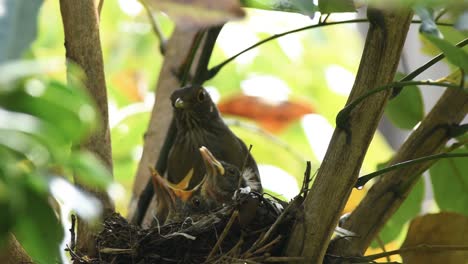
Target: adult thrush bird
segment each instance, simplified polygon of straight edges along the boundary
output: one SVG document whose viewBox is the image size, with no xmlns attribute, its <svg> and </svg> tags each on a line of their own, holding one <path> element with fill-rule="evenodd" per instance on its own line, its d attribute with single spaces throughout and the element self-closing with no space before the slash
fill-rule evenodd
<svg viewBox="0 0 468 264">
<path fill-rule="evenodd" d="M 171 100 L 174 111 L 174 116 L 177 129 L 177 133 L 172 147 L 169 153 L 167 164 L 167 177 L 170 182 L 174 183 L 178 183 L 185 179 L 188 183 L 188 188 L 192 189 L 201 182 L 206 172 L 199 150 L 200 147 L 205 146 L 219 159 L 238 168 L 242 168 L 245 161 L 245 168 L 252 172 L 251 180 L 243 182 L 254 191 L 261 193 L 262 189 L 257 166 L 255 161 L 249 152 L 245 144 L 237 137 L 233 133 L 222 120 L 218 110 L 207 91 L 202 86 L 190 86 L 174 91 L 171 96 Z"/>
</svg>

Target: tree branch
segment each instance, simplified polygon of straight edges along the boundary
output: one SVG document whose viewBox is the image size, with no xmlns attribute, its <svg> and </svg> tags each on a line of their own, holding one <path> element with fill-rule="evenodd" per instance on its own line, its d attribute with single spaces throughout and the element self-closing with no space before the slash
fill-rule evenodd
<svg viewBox="0 0 468 264">
<path fill-rule="evenodd" d="M 332 254 L 350 256 L 362 254 L 376 235 L 405 199 L 418 179 L 419 175 L 430 167 L 436 160 L 432 160 L 388 172 L 373 185 L 359 205 L 343 223 L 342 227 L 357 234 L 356 238 L 347 241 L 343 240 L 333 241 L 328 252 Z M 405 161 L 439 153 L 450 138 L 448 131 L 452 125 L 457 124 L 463 119 L 468 112 L 468 94 L 460 89 L 447 89 L 432 110 L 411 135 L 395 155 L 389 165 L 396 164 Z"/>
<path fill-rule="evenodd" d="M 8 234 L 6 237 L 5 245 L 3 245 L 3 247 L 0 251 L 0 263 L 6 264 L 29 263 L 33 263 L 33 261 L 16 239 L 13 234 Z"/>
<path fill-rule="evenodd" d="M 384 109 L 385 104 L 391 94 L 388 90 L 380 93 L 373 95 L 354 108 L 349 118 L 349 125 L 346 129 L 336 128 L 315 181 L 304 203 L 303 214 L 298 216 L 286 251 L 289 256 L 302 256 L 312 259 L 314 263 L 321 263 L 325 253 L 329 240 L 336 225 L 340 214 L 350 194 L 356 180 L 366 152 Z M 348 100 L 348 104 L 368 91 L 378 87 L 392 82 L 399 60 L 401 52 L 411 20 L 412 14 L 409 10 L 385 11 L 369 8 L 368 13 L 370 26 L 360 65 L 354 86 Z"/>
<path fill-rule="evenodd" d="M 86 75 L 85 85 L 96 104 L 98 108 L 98 113 L 101 121 L 101 125 L 82 146 L 94 153 L 105 163 L 110 171 L 112 171 L 112 160 L 110 134 L 108 120 L 108 111 L 107 96 L 99 31 L 99 18 L 98 9 L 96 1 L 90 0 L 83 0 L 79 1 L 71 0 L 60 0 L 60 7 L 64 29 L 66 54 L 67 59 L 72 61 L 80 66 L 84 71 Z M 83 221 L 80 221 L 78 227 L 77 251 L 91 256 L 95 254 L 94 234 Z M 102 203 L 104 210 L 104 217 L 110 215 L 114 210 L 114 205 L 106 193 L 93 189 L 86 189 L 98 197 Z"/>
</svg>

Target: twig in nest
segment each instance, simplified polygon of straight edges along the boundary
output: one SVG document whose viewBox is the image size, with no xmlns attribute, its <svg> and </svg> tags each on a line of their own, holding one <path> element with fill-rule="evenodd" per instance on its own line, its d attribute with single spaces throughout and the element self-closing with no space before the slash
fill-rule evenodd
<svg viewBox="0 0 468 264">
<path fill-rule="evenodd" d="M 134 252 L 134 250 L 133 249 L 129 249 L 111 248 L 102 248 L 98 250 L 100 253 L 111 254 L 133 254 Z"/>
<path fill-rule="evenodd" d="M 238 216 L 240 211 L 236 210 L 232 213 L 231 217 L 225 227 L 223 231 L 215 245 L 206 259 L 206 263 L 212 258 L 218 248 L 222 249 L 221 248 L 221 244 L 227 235 L 234 221 Z"/>
<path fill-rule="evenodd" d="M 89 263 L 89 262 L 85 260 L 75 253 L 76 252 L 67 245 L 65 250 L 68 251 L 71 257 L 72 262 L 73 261 L 77 260 L 81 263 L 85 262 L 88 263 Z"/>
<path fill-rule="evenodd" d="M 75 231 L 76 217 L 73 213 L 71 216 L 71 226 L 69 230 L 71 235 L 70 244 L 69 249 L 73 251 L 74 251 L 76 246 Z"/>
<path fill-rule="evenodd" d="M 291 211 L 296 209 L 300 204 L 303 200 L 303 198 L 299 196 L 297 196 L 294 200 L 289 203 L 289 204 L 281 214 L 270 227 L 266 233 L 260 236 L 250 249 L 246 252 L 245 251 L 244 256 L 248 256 L 252 255 L 251 252 L 255 250 L 259 247 L 261 246 L 270 238 L 280 225 L 290 213 Z"/>
<path fill-rule="evenodd" d="M 280 241 L 282 237 L 283 236 L 279 235 L 273 240 L 264 246 L 258 249 L 251 254 L 254 255 L 259 254 L 266 251 L 279 242 L 281 242 Z"/>
<path fill-rule="evenodd" d="M 312 180 L 311 175 L 311 163 L 312 162 L 308 161 L 306 163 L 306 169 L 304 173 L 304 177 L 301 190 L 299 195 L 303 194 L 304 199 L 306 198 L 309 190 L 309 185 Z"/>
</svg>

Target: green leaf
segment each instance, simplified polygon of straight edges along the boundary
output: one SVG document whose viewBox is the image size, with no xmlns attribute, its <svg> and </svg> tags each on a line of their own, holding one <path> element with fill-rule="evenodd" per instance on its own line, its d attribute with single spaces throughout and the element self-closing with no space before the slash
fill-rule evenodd
<svg viewBox="0 0 468 264">
<path fill-rule="evenodd" d="M 241 4 L 245 7 L 261 9 L 267 10 L 278 11 L 299 13 L 305 15 L 309 16 L 313 16 L 318 9 L 316 5 L 314 5 L 313 1 L 305 0 L 241 0 Z"/>
<path fill-rule="evenodd" d="M 54 81 L 48 82 L 44 82 L 37 79 L 31 79 L 17 83 L 17 88 L 10 92 L 2 95 L 0 98 L 0 105 L 7 110 L 29 114 L 37 117 L 55 127 L 65 140 L 72 141 L 77 141 L 90 132 L 94 125 L 96 116 L 92 106 L 85 97 L 81 96 L 80 93 L 60 83 Z"/>
<path fill-rule="evenodd" d="M 385 113 L 392 123 L 396 126 L 403 129 L 412 129 L 421 121 L 424 116 L 424 109 L 422 96 L 420 91 L 417 86 L 413 85 L 404 87 L 398 96 L 389 101 L 385 109 Z M 401 77 L 397 77 L 398 80 L 404 75 L 400 74 L 397 74 Z"/>
<path fill-rule="evenodd" d="M 72 153 L 70 160 L 69 166 L 76 172 L 76 176 L 80 183 L 90 187 L 97 188 L 104 190 L 112 181 L 112 177 L 108 169 L 104 166 L 102 162 L 95 157 L 92 153 L 83 151 Z"/>
<path fill-rule="evenodd" d="M 0 13 L 0 63 L 1 63 L 7 60 L 16 59 L 21 56 L 25 49 L 27 49 L 36 37 L 37 27 L 37 21 L 38 13 L 43 1 L 41 0 L 5 0 L 0 2 L 0 8 L 3 12 Z"/>
<path fill-rule="evenodd" d="M 0 128 L 0 147 L 4 147 L 16 153 L 19 157 L 27 159 L 31 162 L 37 167 L 45 166 L 51 159 L 51 155 L 48 149 L 42 144 L 37 140 L 32 137 L 22 133 L 18 133 L 13 131 L 1 130 Z"/>
<path fill-rule="evenodd" d="M 356 8 L 354 2 L 354 0 L 319 0 L 318 6 L 321 13 L 329 13 L 348 12 L 356 12 Z"/>
<path fill-rule="evenodd" d="M 468 72 L 468 53 L 462 49 L 457 47 L 449 42 L 445 40 L 432 35 L 427 34 L 423 34 L 429 41 L 440 49 L 445 55 L 449 62 L 463 69 L 464 72 Z"/>
<path fill-rule="evenodd" d="M 380 233 L 380 237 L 383 241 L 386 244 L 396 239 L 403 230 L 404 225 L 408 222 L 413 218 L 418 215 L 421 210 L 423 200 L 424 196 L 424 179 L 418 175 L 420 178 L 414 187 L 411 192 L 393 216 L 389 219 Z"/>
<path fill-rule="evenodd" d="M 467 158 L 454 158 L 452 159 L 441 159 L 430 168 L 430 172 L 434 195 L 436 201 L 441 210 L 448 211 L 456 211 L 468 215 L 468 195 L 467 197 L 468 189 L 468 162 Z M 468 153 L 468 147 L 463 147 L 463 148 L 453 151 L 453 153 Z"/>
<path fill-rule="evenodd" d="M 33 190 L 27 190 L 27 200 L 25 204 L 26 206 L 21 214 L 17 216 L 16 225 L 14 229 L 14 234 L 27 253 L 39 264 L 45 264 L 56 263 L 59 259 L 59 246 L 63 236 L 63 230 L 54 212 L 47 201 L 48 197 L 44 195 L 39 195 Z"/>
</svg>

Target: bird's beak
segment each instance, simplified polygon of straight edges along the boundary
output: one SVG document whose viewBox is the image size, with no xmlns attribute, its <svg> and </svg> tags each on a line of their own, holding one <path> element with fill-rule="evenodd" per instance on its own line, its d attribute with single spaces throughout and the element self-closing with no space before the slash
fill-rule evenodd
<svg viewBox="0 0 468 264">
<path fill-rule="evenodd" d="M 168 183 L 154 168 L 150 167 L 153 186 L 159 200 L 160 199 L 164 204 L 165 202 L 167 206 L 174 205 L 176 197 L 175 194 L 171 188 L 170 188 Z"/>
<path fill-rule="evenodd" d="M 182 200 L 180 201 L 185 202 L 190 199 L 195 192 L 199 188 L 197 186 L 193 189 L 189 190 L 185 190 L 180 188 L 179 184 L 173 184 L 168 181 L 162 177 L 160 175 L 154 168 L 151 168 L 152 174 L 151 172 L 153 184 L 155 191 L 161 198 L 174 204 L 175 204 L 177 199 Z M 191 175 L 188 175 L 189 180 L 191 177 Z"/>
<path fill-rule="evenodd" d="M 181 98 L 177 98 L 175 102 L 174 103 L 174 107 L 178 109 L 183 109 L 186 105 L 186 104 Z"/>
<path fill-rule="evenodd" d="M 208 175 L 214 176 L 219 174 L 219 175 L 223 176 L 225 174 L 225 170 L 223 166 L 206 147 L 202 146 L 199 150 L 204 162 L 206 169 L 209 173 Z"/>
</svg>

